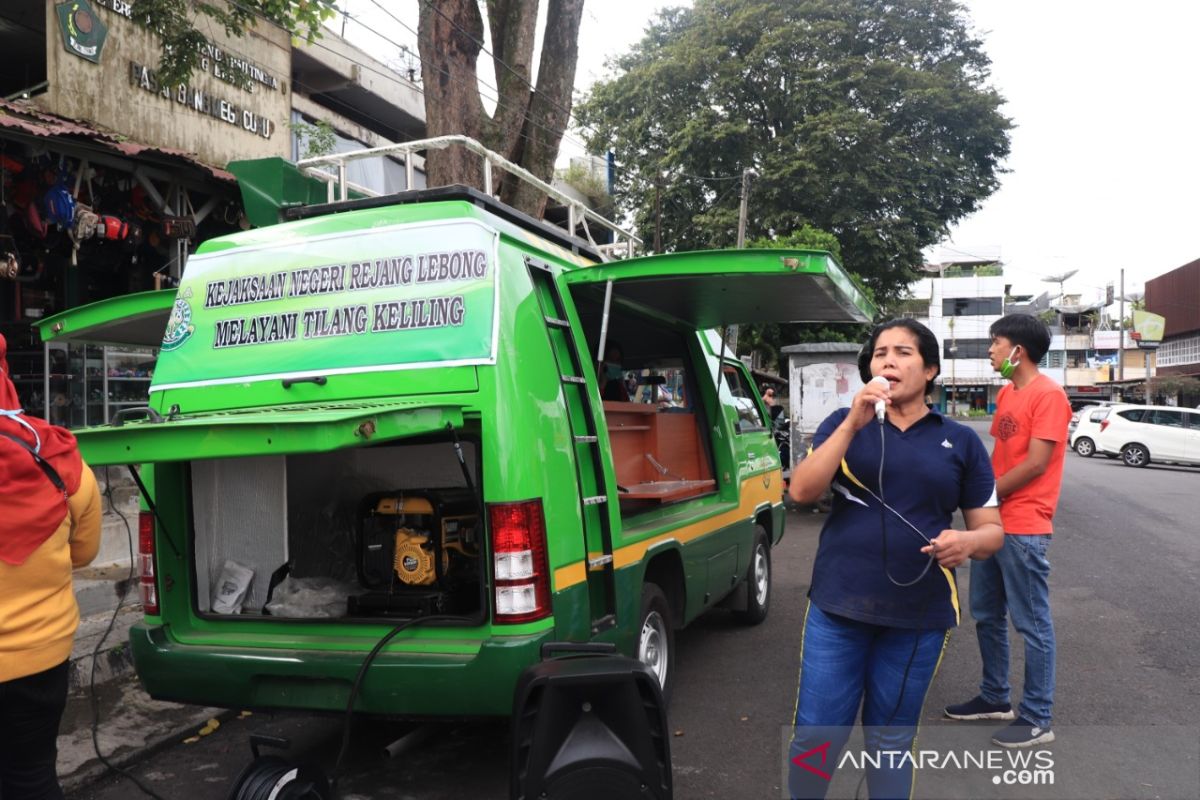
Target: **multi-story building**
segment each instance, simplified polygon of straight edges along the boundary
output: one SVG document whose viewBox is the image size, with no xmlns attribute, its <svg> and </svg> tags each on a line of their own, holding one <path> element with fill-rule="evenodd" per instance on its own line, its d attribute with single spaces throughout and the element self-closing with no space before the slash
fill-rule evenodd
<svg viewBox="0 0 1200 800">
<path fill-rule="evenodd" d="M 1148 281 L 1145 286 L 1145 310 L 1164 316 L 1165 321 L 1164 338 L 1156 353 L 1157 375 L 1165 378 L 1200 378 L 1200 258 Z M 1184 405 L 1194 406 L 1200 403 L 1200 394 L 1191 381 L 1179 381 L 1178 401 Z"/>
<path fill-rule="evenodd" d="M 425 131 L 423 98 L 412 77 L 393 70 L 327 30 L 314 44 L 294 46 L 287 31 L 262 21 L 242 38 L 228 36 L 221 25 L 199 17 L 203 36 L 199 64 L 186 86 L 161 86 L 153 69 L 161 57 L 159 40 L 134 23 L 134 5 L 123 0 L 7 0 L 0 5 L 0 171 L 0 257 L 11 252 L 19 267 L 11 282 L 0 268 L 0 330 L 9 341 L 10 361 L 19 360 L 21 400 L 32 414 L 58 409 L 64 424 L 92 423 L 92 389 L 51 386 L 49 375 L 79 375 L 65 358 L 60 370 L 32 327 L 39 319 L 82 304 L 173 284 L 198 242 L 250 225 L 249 212 L 229 162 L 266 157 L 297 160 L 318 123 L 335 152 L 423 138 Z M 378 194 L 406 189 L 404 165 L 383 159 L 352 164 L 349 180 Z M 414 189 L 424 185 L 421 162 L 414 157 Z M 147 381 L 144 363 L 128 382 Z M 113 403 L 129 400 L 105 387 Z M 118 369 L 103 363 L 86 371 Z"/>
<path fill-rule="evenodd" d="M 970 410 L 989 411 L 994 409 L 996 396 L 1002 383 L 992 368 L 988 356 L 990 325 L 1004 314 L 1005 285 L 1002 268 L 998 262 L 990 260 L 959 260 L 925 267 L 927 272 L 938 274 L 915 283 L 911 294 L 922 303 L 928 297 L 927 313 L 910 312 L 934 332 L 942 346 L 939 392 L 932 400 L 943 410 L 950 413 L 965 413 Z"/>
</svg>

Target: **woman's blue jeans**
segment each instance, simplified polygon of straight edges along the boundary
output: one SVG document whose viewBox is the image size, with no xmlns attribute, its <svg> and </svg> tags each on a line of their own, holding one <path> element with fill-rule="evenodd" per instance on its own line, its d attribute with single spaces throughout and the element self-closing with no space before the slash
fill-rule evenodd
<svg viewBox="0 0 1200 800">
<path fill-rule="evenodd" d="M 868 794 L 872 800 L 892 800 L 911 797 L 914 780 L 911 760 L 899 757 L 912 747 L 925 697 L 939 664 L 949 631 L 941 629 L 902 629 L 864 623 L 825 613 L 810 602 L 805 619 L 794 733 L 789 752 L 789 790 L 791 798 L 824 798 L 861 707 L 867 753 L 891 752 L 899 755 L 879 758 L 880 768 L 867 767 Z"/>
<path fill-rule="evenodd" d="M 989 559 L 971 562 L 970 601 L 972 615 L 976 621 L 976 629 L 982 664 L 981 698 L 990 703 L 998 704 L 1010 702 L 1008 617 L 1024 640 L 1025 664 L 1023 692 L 1018 711 L 1021 717 L 1045 729 L 1051 728 L 1055 683 L 1056 642 L 1050 608 L 1048 579 L 1051 567 L 1046 557 L 1051 535 L 1007 534 L 1002 548 Z"/>
</svg>

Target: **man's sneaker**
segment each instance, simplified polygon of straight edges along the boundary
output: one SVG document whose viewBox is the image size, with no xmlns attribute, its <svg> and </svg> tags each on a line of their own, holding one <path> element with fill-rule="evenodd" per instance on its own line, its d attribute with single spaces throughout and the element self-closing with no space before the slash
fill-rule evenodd
<svg viewBox="0 0 1200 800">
<path fill-rule="evenodd" d="M 1016 716 L 1010 703 L 995 704 L 987 702 L 980 695 L 967 702 L 945 707 L 944 713 L 947 718 L 958 720 L 1013 720 Z"/>
<path fill-rule="evenodd" d="M 997 745 L 1008 748 L 1023 748 L 1052 742 L 1056 739 L 1053 731 L 1048 728 L 1043 728 L 1020 716 L 1016 721 L 998 732 L 992 737 L 992 742 Z"/>
</svg>

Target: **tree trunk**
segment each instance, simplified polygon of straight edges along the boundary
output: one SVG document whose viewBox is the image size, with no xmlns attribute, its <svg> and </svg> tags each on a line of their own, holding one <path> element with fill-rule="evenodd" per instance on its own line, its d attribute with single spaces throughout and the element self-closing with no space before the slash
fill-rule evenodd
<svg viewBox="0 0 1200 800">
<path fill-rule="evenodd" d="M 529 96 L 528 111 L 525 115 L 521 142 L 521 157 L 517 162 L 541 179 L 550 182 L 563 132 L 568 124 L 578 53 L 578 38 L 584 0 L 550 0 L 538 74 L 536 90 Z M 536 217 L 542 217 L 547 199 L 540 191 L 524 183 L 506 179 L 501 186 L 501 200 Z"/>
<path fill-rule="evenodd" d="M 483 23 L 476 0 L 433 0 L 420 6 L 419 46 L 424 84 L 427 132 L 430 137 L 453 134 L 468 135 L 549 183 L 569 115 L 578 51 L 578 36 L 584 0 L 550 0 L 536 88 L 531 92 L 531 65 L 539 0 L 486 0 L 499 98 L 495 115 L 486 115 L 478 90 L 477 61 L 482 48 Z M 458 148 L 428 153 L 426 165 L 429 186 L 460 183 L 483 188 L 482 160 Z M 540 218 L 547 200 L 541 192 L 502 173 L 495 184 L 502 201 Z"/>
<path fill-rule="evenodd" d="M 427 136 L 461 134 L 480 140 L 484 138 L 486 116 L 478 90 L 476 66 L 483 39 L 483 22 L 476 0 L 433 0 L 437 9 L 426 3 L 420 5 L 418 43 L 425 100 Z M 478 156 L 458 147 L 429 151 L 425 162 L 428 186 L 439 186 L 460 183 L 479 188 L 483 185 L 482 161 Z"/>
<path fill-rule="evenodd" d="M 493 61 L 498 97 L 497 107 L 488 127 L 488 134 L 482 144 L 519 164 L 522 131 L 528 104 L 532 73 L 531 67 L 539 0 L 488 0 L 488 17 L 491 34 Z"/>
</svg>

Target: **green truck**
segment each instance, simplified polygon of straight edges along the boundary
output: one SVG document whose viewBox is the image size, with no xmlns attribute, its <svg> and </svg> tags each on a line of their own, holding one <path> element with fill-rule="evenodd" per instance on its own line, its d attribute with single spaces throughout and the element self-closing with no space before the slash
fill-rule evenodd
<svg viewBox="0 0 1200 800">
<path fill-rule="evenodd" d="M 781 467 L 764 408 L 747 371 L 712 331 L 726 324 L 794 320 L 866 322 L 875 311 L 828 253 L 792 250 L 695 252 L 609 261 L 589 242 L 513 211 L 481 192 L 454 187 L 292 209 L 288 221 L 208 241 L 190 258 L 175 297 L 133 296 L 45 321 L 43 336 L 119 339 L 135 329 L 162 341 L 147 408 L 77 434 L 90 465 L 135 465 L 146 495 L 137 550 L 145 618 L 130 631 L 133 658 L 146 689 L 155 698 L 235 708 L 345 709 L 365 657 L 374 656 L 353 705 L 364 713 L 408 716 L 508 715 L 517 679 L 549 642 L 605 642 L 649 665 L 667 693 L 675 673 L 674 631 L 719 604 L 750 625 L 764 620 L 770 604 L 771 548 L 784 534 Z"/>
</svg>

